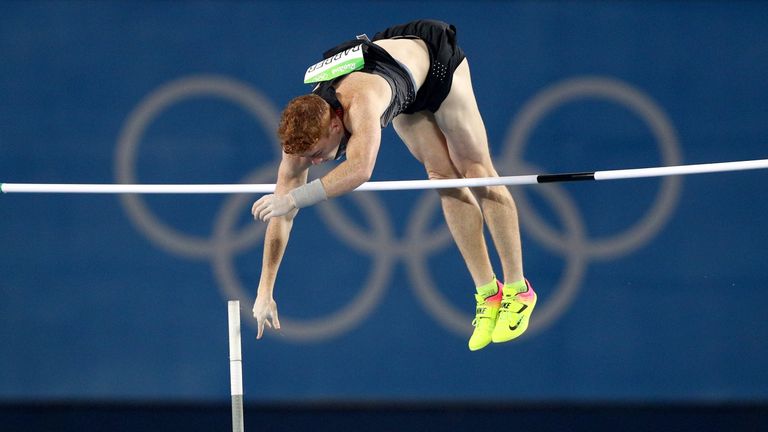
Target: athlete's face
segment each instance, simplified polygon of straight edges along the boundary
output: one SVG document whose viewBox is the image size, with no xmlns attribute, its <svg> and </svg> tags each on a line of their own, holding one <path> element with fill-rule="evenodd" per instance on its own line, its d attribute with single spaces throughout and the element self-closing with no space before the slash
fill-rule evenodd
<svg viewBox="0 0 768 432">
<path fill-rule="evenodd" d="M 314 166 L 324 162 L 335 160 L 339 149 L 340 143 L 344 135 L 343 131 L 343 127 L 338 119 L 334 117 L 331 120 L 329 127 L 328 136 L 322 137 L 306 152 L 302 156 L 309 158 Z"/>
<path fill-rule="evenodd" d="M 317 165 L 325 162 L 334 160 L 340 144 L 341 138 L 340 136 L 335 137 L 332 135 L 327 136 L 329 137 L 320 138 L 316 144 L 309 149 L 305 156 L 308 157 L 313 165 Z"/>
</svg>

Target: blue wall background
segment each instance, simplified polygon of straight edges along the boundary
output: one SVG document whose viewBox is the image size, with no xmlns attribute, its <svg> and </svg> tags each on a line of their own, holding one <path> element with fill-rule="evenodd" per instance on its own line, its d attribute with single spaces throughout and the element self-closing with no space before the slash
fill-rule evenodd
<svg viewBox="0 0 768 432">
<path fill-rule="evenodd" d="M 499 170 L 504 174 L 593 170 L 765 158 L 768 132 L 768 5 L 756 2 L 555 2 L 293 2 L 13 2 L 0 4 L 0 180 L 5 182 L 188 183 L 274 182 L 278 154 L 273 123 L 284 103 L 306 90 L 301 74 L 325 49 L 351 36 L 417 18 L 433 17 L 454 23 L 473 70 L 475 90 Z M 243 339 L 246 398 L 252 401 L 325 400 L 687 401 L 765 401 L 768 397 L 768 326 L 764 305 L 768 299 L 766 172 L 753 172 L 514 189 L 521 210 L 526 271 L 541 297 L 528 337 L 471 354 L 466 347 L 473 305 L 471 280 L 449 238 L 433 191 L 356 194 L 301 212 L 275 290 L 285 330 L 256 342 L 254 327 L 246 327 Z M 151 197 L 3 195 L 0 208 L 0 400 L 71 399 L 227 401 L 228 395 L 226 299 L 241 298 L 246 321 L 258 280 L 263 226 L 249 220 L 250 196 L 155 196 Z M 422 169 L 388 128 L 374 175 L 375 180 L 424 178 Z"/>
</svg>

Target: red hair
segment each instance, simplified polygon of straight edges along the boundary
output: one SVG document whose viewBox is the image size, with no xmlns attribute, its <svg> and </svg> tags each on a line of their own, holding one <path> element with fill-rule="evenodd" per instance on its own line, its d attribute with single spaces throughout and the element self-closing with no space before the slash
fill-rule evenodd
<svg viewBox="0 0 768 432">
<path fill-rule="evenodd" d="M 328 136 L 331 117 L 331 107 L 325 100 L 314 94 L 309 94 L 297 97 L 290 101 L 283 111 L 278 129 L 278 135 L 284 152 L 288 154 L 297 154 L 304 153 L 320 139 Z"/>
</svg>

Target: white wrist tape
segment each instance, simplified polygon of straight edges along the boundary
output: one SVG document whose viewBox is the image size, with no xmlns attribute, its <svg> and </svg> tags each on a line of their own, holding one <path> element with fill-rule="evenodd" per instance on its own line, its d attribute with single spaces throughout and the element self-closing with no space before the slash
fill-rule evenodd
<svg viewBox="0 0 768 432">
<path fill-rule="evenodd" d="M 327 200 L 327 195 L 323 185 L 320 179 L 316 179 L 311 182 L 300 187 L 296 188 L 289 192 L 293 199 L 297 208 L 302 208 L 310 206 L 325 200 Z"/>
</svg>

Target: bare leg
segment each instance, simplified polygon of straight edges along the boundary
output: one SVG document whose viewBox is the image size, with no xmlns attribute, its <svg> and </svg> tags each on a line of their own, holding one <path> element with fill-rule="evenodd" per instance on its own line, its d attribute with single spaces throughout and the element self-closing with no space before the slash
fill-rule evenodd
<svg viewBox="0 0 768 432">
<path fill-rule="evenodd" d="M 466 58 L 455 72 L 451 92 L 434 115 L 439 127 L 446 139 L 450 160 L 461 176 L 468 178 L 499 176 L 491 161 L 485 128 L 474 96 L 468 63 Z M 473 188 L 472 192 L 476 195 L 502 264 L 505 282 L 510 283 L 523 279 L 523 266 L 517 210 L 511 194 L 505 186 Z"/>
<path fill-rule="evenodd" d="M 439 192 L 444 215 L 450 231 L 465 261 L 476 287 L 485 284 L 492 280 L 494 275 L 483 233 L 483 216 L 477 201 L 468 188 L 440 189 Z M 394 126 L 398 134 L 415 157 L 424 164 L 430 179 L 459 178 L 459 173 L 453 165 L 449 156 L 445 137 L 438 127 L 432 114 L 427 111 L 410 115 L 401 115 L 395 118 Z"/>
</svg>

